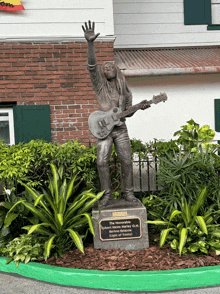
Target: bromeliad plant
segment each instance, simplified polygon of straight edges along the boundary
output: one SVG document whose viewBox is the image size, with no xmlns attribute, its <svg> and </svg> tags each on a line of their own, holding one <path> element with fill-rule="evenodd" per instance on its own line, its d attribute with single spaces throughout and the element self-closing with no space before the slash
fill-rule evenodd
<svg viewBox="0 0 220 294">
<path fill-rule="evenodd" d="M 74 183 L 78 174 L 74 175 L 67 185 L 66 179 L 62 180 L 63 170 L 61 166 L 58 171 L 55 165 L 51 164 L 52 177 L 49 182 L 48 191 L 42 189 L 43 193 L 41 195 L 39 192 L 23 183 L 27 194 L 31 195 L 34 201 L 33 203 L 26 198 L 18 201 L 14 204 L 8 212 L 5 218 L 5 226 L 10 225 L 14 209 L 19 205 L 23 205 L 32 213 L 35 218 L 31 220 L 32 225 L 25 226 L 23 229 L 27 230 L 28 234 L 36 233 L 47 237 L 47 241 L 45 242 L 44 255 L 45 261 L 50 255 L 52 245 L 55 251 L 61 256 L 67 248 L 68 244 L 72 245 L 73 241 L 80 251 L 84 253 L 82 238 L 85 237 L 88 228 L 94 236 L 94 230 L 91 216 L 89 212 L 93 204 L 100 199 L 104 192 L 101 192 L 96 195 L 89 190 L 82 193 L 74 198 L 72 203 L 68 205 L 68 201 L 73 192 L 75 187 Z"/>
<path fill-rule="evenodd" d="M 179 250 L 179 254 L 186 253 L 187 249 L 192 252 L 200 251 L 204 253 L 208 253 L 208 250 L 215 251 L 218 255 L 220 252 L 220 244 L 219 240 L 220 236 L 220 230 L 218 230 L 220 225 L 216 222 L 219 217 L 219 211 L 213 212 L 211 206 L 207 211 L 203 212 L 203 216 L 198 215 L 199 211 L 203 204 L 207 194 L 206 188 L 204 188 L 199 195 L 196 201 L 190 207 L 187 203 L 186 198 L 182 202 L 182 206 L 181 210 L 173 209 L 169 217 L 152 221 L 146 221 L 150 224 L 163 225 L 167 226 L 167 228 L 161 231 L 160 240 L 160 246 L 163 246 L 167 240 L 169 241 L 171 248 Z"/>
</svg>

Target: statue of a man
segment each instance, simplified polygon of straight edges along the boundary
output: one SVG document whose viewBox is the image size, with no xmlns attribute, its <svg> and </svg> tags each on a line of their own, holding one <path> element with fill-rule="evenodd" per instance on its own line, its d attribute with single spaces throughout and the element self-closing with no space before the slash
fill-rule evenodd
<svg viewBox="0 0 220 294">
<path fill-rule="evenodd" d="M 88 68 L 93 88 L 96 94 L 99 106 L 99 110 L 106 112 L 116 107 L 120 108 L 121 110 L 125 110 L 132 106 L 132 95 L 127 85 L 126 79 L 117 66 L 110 62 L 106 62 L 100 68 L 97 64 L 97 61 L 95 53 L 94 41 L 99 35 L 99 33 L 95 34 L 94 31 L 95 23 L 88 20 L 88 25 L 85 21 L 85 26 L 82 26 L 88 45 L 88 56 L 87 60 L 88 64 Z M 114 143 L 116 151 L 122 167 L 122 174 L 124 190 L 124 197 L 126 201 L 132 202 L 137 200 L 134 195 L 133 188 L 133 171 L 131 159 L 131 153 L 130 140 L 125 122 L 120 126 L 115 126 L 109 135 L 103 139 L 97 139 L 97 164 L 101 186 L 101 191 L 105 190 L 105 193 L 100 203 L 102 207 L 107 206 L 109 201 L 112 197 L 110 178 L 109 161 L 112 149 L 112 144 Z M 142 109 L 149 107 L 146 104 Z"/>
</svg>

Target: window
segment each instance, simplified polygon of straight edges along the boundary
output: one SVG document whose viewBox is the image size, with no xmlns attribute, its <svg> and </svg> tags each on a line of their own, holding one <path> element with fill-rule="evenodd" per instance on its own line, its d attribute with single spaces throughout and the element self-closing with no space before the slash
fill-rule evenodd
<svg viewBox="0 0 220 294">
<path fill-rule="evenodd" d="M 220 28 L 220 0 L 184 0 L 184 24 L 187 25 L 195 25 L 208 24 L 207 29 L 210 30 L 219 30 Z"/>
<path fill-rule="evenodd" d="M 13 109 L 11 108 L 0 108 L 0 140 L 4 141 L 3 142 L 3 143 L 11 145 L 15 144 L 14 127 Z"/>
<path fill-rule="evenodd" d="M 211 24 L 211 0 L 184 0 L 184 24 L 187 25 L 192 25 L 207 24 Z"/>
<path fill-rule="evenodd" d="M 3 142 L 10 145 L 17 144 L 20 142 L 28 143 L 32 140 L 39 139 L 43 139 L 47 142 L 51 141 L 50 115 L 49 105 L 15 105 L 9 108 L 0 108 L 0 140 L 3 140 Z"/>
</svg>

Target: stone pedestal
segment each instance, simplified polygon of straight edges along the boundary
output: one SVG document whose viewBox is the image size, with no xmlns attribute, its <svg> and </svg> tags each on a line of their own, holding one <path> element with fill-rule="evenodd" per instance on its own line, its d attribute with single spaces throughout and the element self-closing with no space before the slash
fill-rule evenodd
<svg viewBox="0 0 220 294">
<path fill-rule="evenodd" d="M 101 213 L 99 213 L 98 208 L 93 208 L 92 215 L 95 220 L 93 220 L 95 232 L 94 243 L 94 247 L 98 249 L 117 249 L 136 250 L 140 250 L 149 247 L 148 228 L 146 221 L 147 221 L 147 214 L 146 209 L 143 205 L 139 200 L 131 203 L 124 200 L 111 200 L 108 206 L 101 209 Z"/>
</svg>

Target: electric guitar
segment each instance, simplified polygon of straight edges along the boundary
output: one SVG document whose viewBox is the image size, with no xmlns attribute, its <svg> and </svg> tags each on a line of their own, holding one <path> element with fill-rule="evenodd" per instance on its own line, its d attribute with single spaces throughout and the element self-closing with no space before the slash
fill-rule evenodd
<svg viewBox="0 0 220 294">
<path fill-rule="evenodd" d="M 131 107 L 125 111 L 121 111 L 120 108 L 116 107 L 107 112 L 101 111 L 96 111 L 90 114 L 88 121 L 89 127 L 89 129 L 94 136 L 99 139 L 103 139 L 107 137 L 111 132 L 113 130 L 114 126 L 120 126 L 124 123 L 125 119 L 124 120 L 125 117 L 134 113 L 138 110 L 145 106 L 151 105 L 152 103 L 156 104 L 163 101 L 164 103 L 167 99 L 167 95 L 164 93 L 159 94 L 161 95 L 153 96 L 152 100 L 149 101 L 145 100 Z"/>
</svg>

